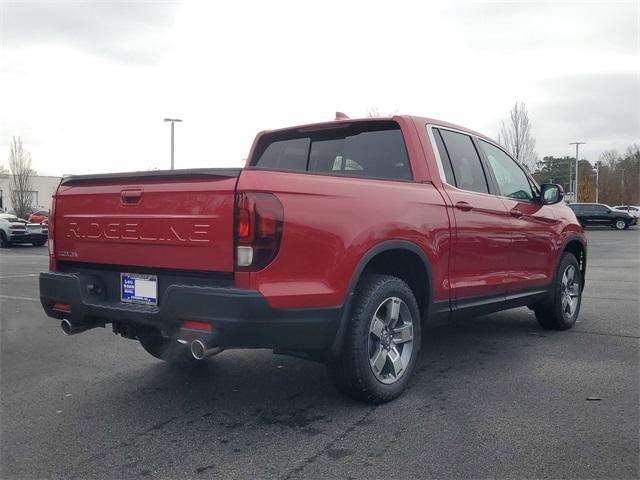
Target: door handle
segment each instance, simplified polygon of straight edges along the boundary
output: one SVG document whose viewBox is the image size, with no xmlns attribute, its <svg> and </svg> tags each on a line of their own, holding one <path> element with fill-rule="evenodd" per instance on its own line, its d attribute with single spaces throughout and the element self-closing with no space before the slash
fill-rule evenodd
<svg viewBox="0 0 640 480">
<path fill-rule="evenodd" d="M 475 207 L 469 203 L 465 201 L 460 201 L 455 204 L 455 206 L 456 208 L 462 211 L 470 211 Z"/>
<path fill-rule="evenodd" d="M 128 189 L 121 191 L 121 202 L 127 205 L 136 204 L 140 201 L 142 194 L 142 189 Z"/>
<path fill-rule="evenodd" d="M 510 210 L 511 217 L 512 216 L 516 218 L 519 218 L 523 216 L 523 212 L 522 212 L 516 208 Z"/>
</svg>

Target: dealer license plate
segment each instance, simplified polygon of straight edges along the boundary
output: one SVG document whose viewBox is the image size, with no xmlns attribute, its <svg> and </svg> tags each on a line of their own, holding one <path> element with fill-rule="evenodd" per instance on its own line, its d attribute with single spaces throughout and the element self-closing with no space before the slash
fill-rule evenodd
<svg viewBox="0 0 640 480">
<path fill-rule="evenodd" d="M 157 305 L 157 276 L 153 275 L 149 275 L 125 273 L 121 273 L 121 302 L 148 304 L 146 305 Z"/>
</svg>

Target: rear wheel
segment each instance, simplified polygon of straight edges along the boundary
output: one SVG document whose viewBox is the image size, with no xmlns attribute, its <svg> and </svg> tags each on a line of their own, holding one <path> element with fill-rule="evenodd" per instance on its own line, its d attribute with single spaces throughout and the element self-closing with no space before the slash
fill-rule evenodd
<svg viewBox="0 0 640 480">
<path fill-rule="evenodd" d="M 627 228 L 627 223 L 622 219 L 616 219 L 614 223 L 614 227 L 619 230 L 622 230 Z"/>
<path fill-rule="evenodd" d="M 562 330 L 566 330 L 572 327 L 577 319 L 581 305 L 582 285 L 582 274 L 577 259 L 572 253 L 566 252 L 562 257 L 551 294 L 551 298 L 534 308 L 535 315 L 540 325 L 545 329 Z"/>
<path fill-rule="evenodd" d="M 194 364 L 199 361 L 194 359 L 187 347 L 171 339 L 157 335 L 141 337 L 139 341 L 145 351 L 154 357 L 173 364 Z"/>
<path fill-rule="evenodd" d="M 367 275 L 362 279 L 355 296 L 344 343 L 340 357 L 328 366 L 330 374 L 337 388 L 344 393 L 356 399 L 374 403 L 383 403 L 398 397 L 406 387 L 415 365 L 420 346 L 421 336 L 419 309 L 412 291 L 406 283 L 398 278 L 386 275 Z"/>
</svg>

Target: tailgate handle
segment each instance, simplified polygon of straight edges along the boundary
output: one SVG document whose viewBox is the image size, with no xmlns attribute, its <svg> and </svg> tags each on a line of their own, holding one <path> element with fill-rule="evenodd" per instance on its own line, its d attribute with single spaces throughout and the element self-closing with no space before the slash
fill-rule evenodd
<svg viewBox="0 0 640 480">
<path fill-rule="evenodd" d="M 121 202 L 126 205 L 131 205 L 139 203 L 142 195 L 142 189 L 128 189 L 121 191 Z"/>
</svg>

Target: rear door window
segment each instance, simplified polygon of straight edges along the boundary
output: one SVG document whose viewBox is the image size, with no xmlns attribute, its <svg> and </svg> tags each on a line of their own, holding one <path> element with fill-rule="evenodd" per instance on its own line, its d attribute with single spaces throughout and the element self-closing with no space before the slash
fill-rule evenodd
<svg viewBox="0 0 640 480">
<path fill-rule="evenodd" d="M 478 154 L 470 136 L 448 130 L 442 129 L 440 131 L 445 148 L 451 163 L 456 186 L 461 189 L 481 193 L 488 193 L 489 191 L 486 176 Z"/>
<path fill-rule="evenodd" d="M 289 170 L 358 177 L 403 180 L 411 180 L 412 176 L 408 155 L 400 128 L 395 122 L 361 122 L 342 128 L 336 128 L 305 134 L 295 131 L 266 135 L 261 139 L 251 164 L 254 167 L 270 169 Z"/>
<path fill-rule="evenodd" d="M 452 166 L 441 136 L 439 129 L 433 128 L 433 134 L 437 147 L 444 172 L 446 182 L 451 185 L 455 186 L 456 184 L 455 175 L 454 175 Z"/>
</svg>

